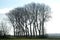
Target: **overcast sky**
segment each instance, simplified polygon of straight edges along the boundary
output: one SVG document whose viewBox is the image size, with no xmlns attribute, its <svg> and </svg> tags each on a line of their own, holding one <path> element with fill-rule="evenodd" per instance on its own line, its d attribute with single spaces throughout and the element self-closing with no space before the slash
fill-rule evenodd
<svg viewBox="0 0 60 40">
<path fill-rule="evenodd" d="M 49 21 L 50 22 L 47 22 L 45 27 L 47 28 L 45 28 L 47 33 L 60 33 L 60 0 L 29 0 L 31 1 L 27 0 L 0 0 L 0 14 L 4 14 L 8 12 L 10 11 L 8 10 L 12 10 L 14 8 L 24 6 L 24 5 L 32 2 L 39 3 L 45 3 L 45 4 L 50 6 L 52 11 L 51 13 L 52 17 Z"/>
</svg>

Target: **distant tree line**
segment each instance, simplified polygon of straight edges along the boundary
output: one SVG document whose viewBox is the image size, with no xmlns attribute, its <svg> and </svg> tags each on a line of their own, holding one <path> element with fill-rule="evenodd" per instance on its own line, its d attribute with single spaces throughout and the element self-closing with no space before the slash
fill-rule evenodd
<svg viewBox="0 0 60 40">
<path fill-rule="evenodd" d="M 14 30 L 14 36 L 36 36 L 39 35 L 37 36 L 44 35 L 45 35 L 45 31 L 44 26 L 45 22 L 48 21 L 51 16 L 50 17 L 51 9 L 48 5 L 36 3 L 31 3 L 29 4 L 28 4 L 23 7 L 18 7 L 12 10 L 8 13 L 6 14 L 8 17 L 10 21 L 13 26 Z"/>
<path fill-rule="evenodd" d="M 5 36 L 9 34 L 9 30 L 5 22 L 3 21 L 1 21 L 0 24 L 0 36 Z"/>
</svg>

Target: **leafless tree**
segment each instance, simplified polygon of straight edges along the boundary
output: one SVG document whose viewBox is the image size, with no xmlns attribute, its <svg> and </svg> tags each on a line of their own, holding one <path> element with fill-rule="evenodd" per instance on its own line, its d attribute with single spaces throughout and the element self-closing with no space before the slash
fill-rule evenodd
<svg viewBox="0 0 60 40">
<path fill-rule="evenodd" d="M 28 29 L 27 25 L 27 21 L 29 18 L 29 14 L 28 16 L 27 12 L 25 8 L 15 8 L 14 10 L 10 11 L 7 15 L 11 22 L 14 28 L 14 35 L 16 35 L 15 30 L 18 29 L 19 30 L 18 34 L 19 33 L 21 29 L 21 32 L 24 32 L 25 31 L 27 35 L 27 32 L 25 30 Z M 25 24 L 25 25 L 24 26 L 24 24 Z M 24 28 L 25 28 L 26 29 L 24 29 Z M 17 32 L 17 31 L 16 30 L 16 32 Z"/>
<path fill-rule="evenodd" d="M 51 9 L 49 8 L 50 7 L 44 4 L 39 4 L 39 3 L 31 3 L 31 4 L 28 4 L 23 7 L 16 8 L 14 10 L 12 10 L 7 14 L 8 15 L 8 17 L 10 20 L 14 28 L 14 36 L 17 33 L 19 36 L 22 31 L 24 35 L 30 35 L 31 34 L 31 37 L 32 35 L 37 35 L 37 33 L 39 33 L 39 35 L 44 35 L 44 25 L 46 21 L 48 21 L 49 18 L 50 18 L 50 14 L 49 13 L 51 12 Z M 29 31 L 29 28 L 28 25 L 30 25 L 30 31 Z M 17 31 L 17 29 L 19 30 Z M 29 20 L 29 23 L 28 23 Z M 33 27 L 32 24 L 33 24 Z M 15 32 L 16 31 L 16 33 Z M 29 32 L 31 32 L 29 33 Z M 33 29 L 32 28 L 33 28 Z"/>
<path fill-rule="evenodd" d="M 0 26 L 1 24 L 2 29 L 1 27 L 2 33 L 4 36 L 9 34 L 9 32 L 8 27 L 5 22 L 1 21 Z"/>
<path fill-rule="evenodd" d="M 37 28 L 39 32 L 39 35 L 41 35 L 42 32 L 42 35 L 44 35 L 44 23 L 49 20 L 48 19 L 50 18 L 50 12 L 51 12 L 51 10 L 50 7 L 44 4 L 39 4 L 39 3 L 31 3 L 31 4 L 27 4 L 27 5 L 25 5 L 25 7 L 31 13 L 29 14 L 31 16 L 31 18 L 33 18 L 33 20 L 31 19 L 33 24 L 33 33 L 35 35 L 36 34 L 37 35 Z M 39 26 L 39 29 L 38 29 L 38 23 L 40 21 L 40 26 Z M 30 28 L 30 32 L 31 32 L 31 28 Z M 40 20 L 38 21 L 38 20 Z M 31 27 L 31 26 L 30 26 Z"/>
</svg>

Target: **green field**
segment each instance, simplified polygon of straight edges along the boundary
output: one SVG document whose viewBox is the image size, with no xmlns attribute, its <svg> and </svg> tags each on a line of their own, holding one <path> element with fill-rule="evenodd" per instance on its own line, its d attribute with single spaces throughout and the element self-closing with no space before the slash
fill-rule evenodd
<svg viewBox="0 0 60 40">
<path fill-rule="evenodd" d="M 60 40 L 60 38 L 50 39 L 21 39 L 17 38 L 19 39 L 0 39 L 1 40 Z"/>
<path fill-rule="evenodd" d="M 35 37 L 18 37 L 10 36 L 6 36 L 8 37 L 3 37 L 1 38 L 0 36 L 0 40 L 60 40 L 60 36 L 59 38 L 55 37 L 49 37 L 45 38 Z"/>
</svg>

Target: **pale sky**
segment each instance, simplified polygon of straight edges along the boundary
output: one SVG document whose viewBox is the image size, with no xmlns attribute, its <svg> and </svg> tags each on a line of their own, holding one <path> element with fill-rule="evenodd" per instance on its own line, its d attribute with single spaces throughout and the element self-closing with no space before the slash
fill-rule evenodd
<svg viewBox="0 0 60 40">
<path fill-rule="evenodd" d="M 0 0 L 0 14 L 4 14 L 8 12 L 10 11 L 8 10 L 12 10 L 14 8 L 24 6 L 24 5 L 32 2 L 39 3 L 45 3 L 45 4 L 50 6 L 52 11 L 51 14 L 52 18 L 47 22 L 45 28 L 46 26 L 45 30 L 46 28 L 46 33 L 49 33 L 47 34 L 52 33 L 60 33 L 60 0 L 29 0 L 31 1 L 27 0 Z"/>
</svg>

